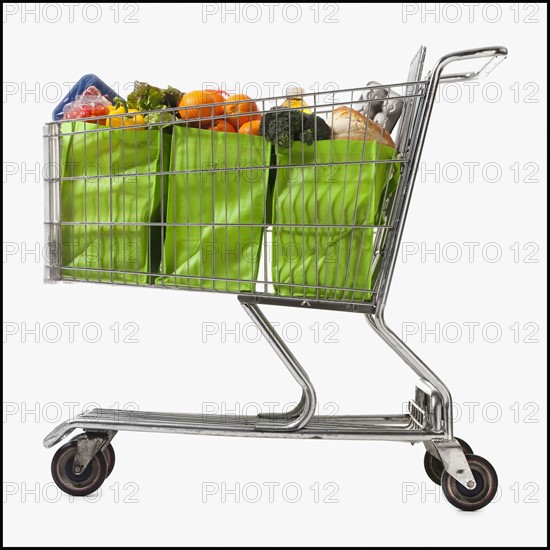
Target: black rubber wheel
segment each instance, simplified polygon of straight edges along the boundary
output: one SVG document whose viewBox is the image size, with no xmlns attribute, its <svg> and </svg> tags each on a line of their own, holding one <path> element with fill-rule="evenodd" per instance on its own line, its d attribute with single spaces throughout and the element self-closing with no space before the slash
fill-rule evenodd
<svg viewBox="0 0 550 550">
<path fill-rule="evenodd" d="M 106 478 L 110 476 L 114 468 L 116 458 L 114 448 L 110 442 L 107 447 L 104 449 L 102 451 L 106 461 Z"/>
<path fill-rule="evenodd" d="M 71 441 L 58 449 L 53 458 L 51 468 L 52 476 L 57 486 L 66 493 L 73 496 L 86 496 L 98 490 L 106 479 L 107 465 L 105 457 L 101 451 L 97 453 L 82 474 L 78 475 L 73 472 L 73 461 L 77 451 L 77 441 Z"/>
<path fill-rule="evenodd" d="M 441 483 L 443 492 L 446 498 L 451 504 L 460 509 L 466 511 L 473 511 L 478 510 L 484 507 L 492 501 L 496 494 L 498 489 L 498 478 L 496 472 L 491 464 L 485 459 L 479 456 L 467 453 L 466 457 L 473 474 L 476 482 L 476 486 L 473 490 L 469 490 L 453 478 L 446 472 L 443 473 Z"/>
<path fill-rule="evenodd" d="M 433 455 L 426 451 L 424 459 L 424 464 L 425 470 L 429 478 L 435 483 L 441 486 L 441 480 L 444 469 L 443 463 L 437 458 L 433 456 Z M 473 454 L 473 451 L 467 442 L 459 438 L 455 438 L 460 444 L 465 454 Z"/>
</svg>

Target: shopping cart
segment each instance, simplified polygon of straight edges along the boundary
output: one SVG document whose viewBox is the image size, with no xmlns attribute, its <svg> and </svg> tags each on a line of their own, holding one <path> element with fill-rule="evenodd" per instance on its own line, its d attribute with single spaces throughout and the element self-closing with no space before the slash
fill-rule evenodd
<svg viewBox="0 0 550 550">
<path fill-rule="evenodd" d="M 247 121 L 262 113 L 265 133 L 269 114 L 281 136 L 298 119 L 296 142 L 290 134 L 273 138 L 214 130 L 214 125 L 227 119 L 214 103 L 199 108 L 167 109 L 143 125 L 134 120 L 118 129 L 102 120 L 53 122 L 45 125 L 46 240 L 51 250 L 44 273 L 47 282 L 68 281 L 237 294 L 239 302 L 303 390 L 298 404 L 290 411 L 241 417 L 207 414 L 189 414 L 95 409 L 59 424 L 43 441 L 51 448 L 76 429 L 84 430 L 57 450 L 52 462 L 52 476 L 59 487 L 69 495 L 87 495 L 98 489 L 113 469 L 115 457 L 111 441 L 118 431 L 132 431 L 278 438 L 384 440 L 425 444 L 424 466 L 429 477 L 442 488 L 447 500 L 462 510 L 476 510 L 488 504 L 497 492 L 497 475 L 489 462 L 474 453 L 467 443 L 453 436 L 452 396 L 443 382 L 385 323 L 384 312 L 427 129 L 440 82 L 467 81 L 485 75 L 508 54 L 505 47 L 492 47 L 459 51 L 440 58 L 433 71 L 422 79 L 425 51 L 423 46 L 413 59 L 407 81 L 387 85 L 303 94 L 312 114 L 329 121 L 338 107 L 346 106 L 376 117 L 380 134 L 357 140 L 319 139 L 323 125 L 316 117 L 305 122 L 304 111 L 281 108 L 284 96 L 256 100 L 257 112 L 244 99 L 234 101 Z M 371 327 L 420 378 L 406 413 L 391 415 L 316 416 L 316 393 L 310 378 L 261 310 L 261 304 L 362 313 Z M 482 70 L 443 75 L 444 68 L 456 61 L 485 59 Z M 401 114 L 391 141 L 383 144 L 384 120 L 393 128 L 396 109 Z"/>
</svg>

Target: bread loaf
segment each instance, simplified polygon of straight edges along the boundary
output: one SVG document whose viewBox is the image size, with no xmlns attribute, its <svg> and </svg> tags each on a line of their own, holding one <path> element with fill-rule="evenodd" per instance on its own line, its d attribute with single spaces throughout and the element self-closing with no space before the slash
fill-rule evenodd
<svg viewBox="0 0 550 550">
<path fill-rule="evenodd" d="M 356 110 L 343 106 L 334 110 L 328 119 L 332 129 L 332 139 L 343 139 L 358 140 L 377 141 L 383 144 L 394 148 L 395 144 L 392 139 L 390 133 L 384 128 L 372 120 L 366 117 Z"/>
</svg>

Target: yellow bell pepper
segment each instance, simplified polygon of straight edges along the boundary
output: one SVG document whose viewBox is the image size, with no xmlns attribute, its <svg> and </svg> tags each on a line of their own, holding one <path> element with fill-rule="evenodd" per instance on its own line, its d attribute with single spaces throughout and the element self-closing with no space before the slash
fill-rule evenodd
<svg viewBox="0 0 550 550">
<path fill-rule="evenodd" d="M 117 128 L 124 126 L 132 126 L 145 124 L 145 118 L 141 115 L 128 116 L 129 114 L 138 112 L 137 109 L 126 109 L 125 103 L 118 106 L 109 106 L 109 115 L 123 115 L 105 119 L 107 120 L 106 126 Z M 136 130 L 140 130 L 143 128 L 132 128 Z"/>
</svg>

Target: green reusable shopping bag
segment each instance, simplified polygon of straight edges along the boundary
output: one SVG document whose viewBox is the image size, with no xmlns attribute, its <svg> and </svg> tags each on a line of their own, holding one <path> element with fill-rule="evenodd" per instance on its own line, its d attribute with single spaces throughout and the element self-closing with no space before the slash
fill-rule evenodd
<svg viewBox="0 0 550 550">
<path fill-rule="evenodd" d="M 166 275 L 157 278 L 157 284 L 233 292 L 253 292 L 258 274 L 262 238 L 266 216 L 266 199 L 271 146 L 261 137 L 176 126 L 173 130 L 170 173 L 169 182 L 166 227 L 161 272 Z"/>
<path fill-rule="evenodd" d="M 167 170 L 169 159 L 170 137 L 157 129 L 107 129 L 103 126 L 82 122 L 61 123 L 61 218 L 62 258 L 61 275 L 63 279 L 70 279 L 133 284 L 151 284 L 151 277 L 146 274 L 157 271 L 161 250 L 160 227 L 145 225 L 153 222 L 160 222 L 162 193 L 166 194 L 167 185 L 166 176 L 158 174 Z M 67 132 L 83 132 L 74 135 Z"/>
<path fill-rule="evenodd" d="M 390 161 L 397 158 L 397 150 L 374 141 L 344 140 L 317 141 L 316 148 L 295 141 L 290 150 L 279 150 L 277 155 L 278 171 L 274 193 L 272 271 L 275 291 L 278 295 L 335 300 L 369 301 L 373 293 L 364 291 L 371 289 L 374 281 L 372 264 L 375 229 L 359 227 L 366 225 L 382 225 L 382 207 L 385 200 L 396 188 L 400 174 L 399 163 Z M 338 226 L 355 226 L 344 228 Z"/>
</svg>

